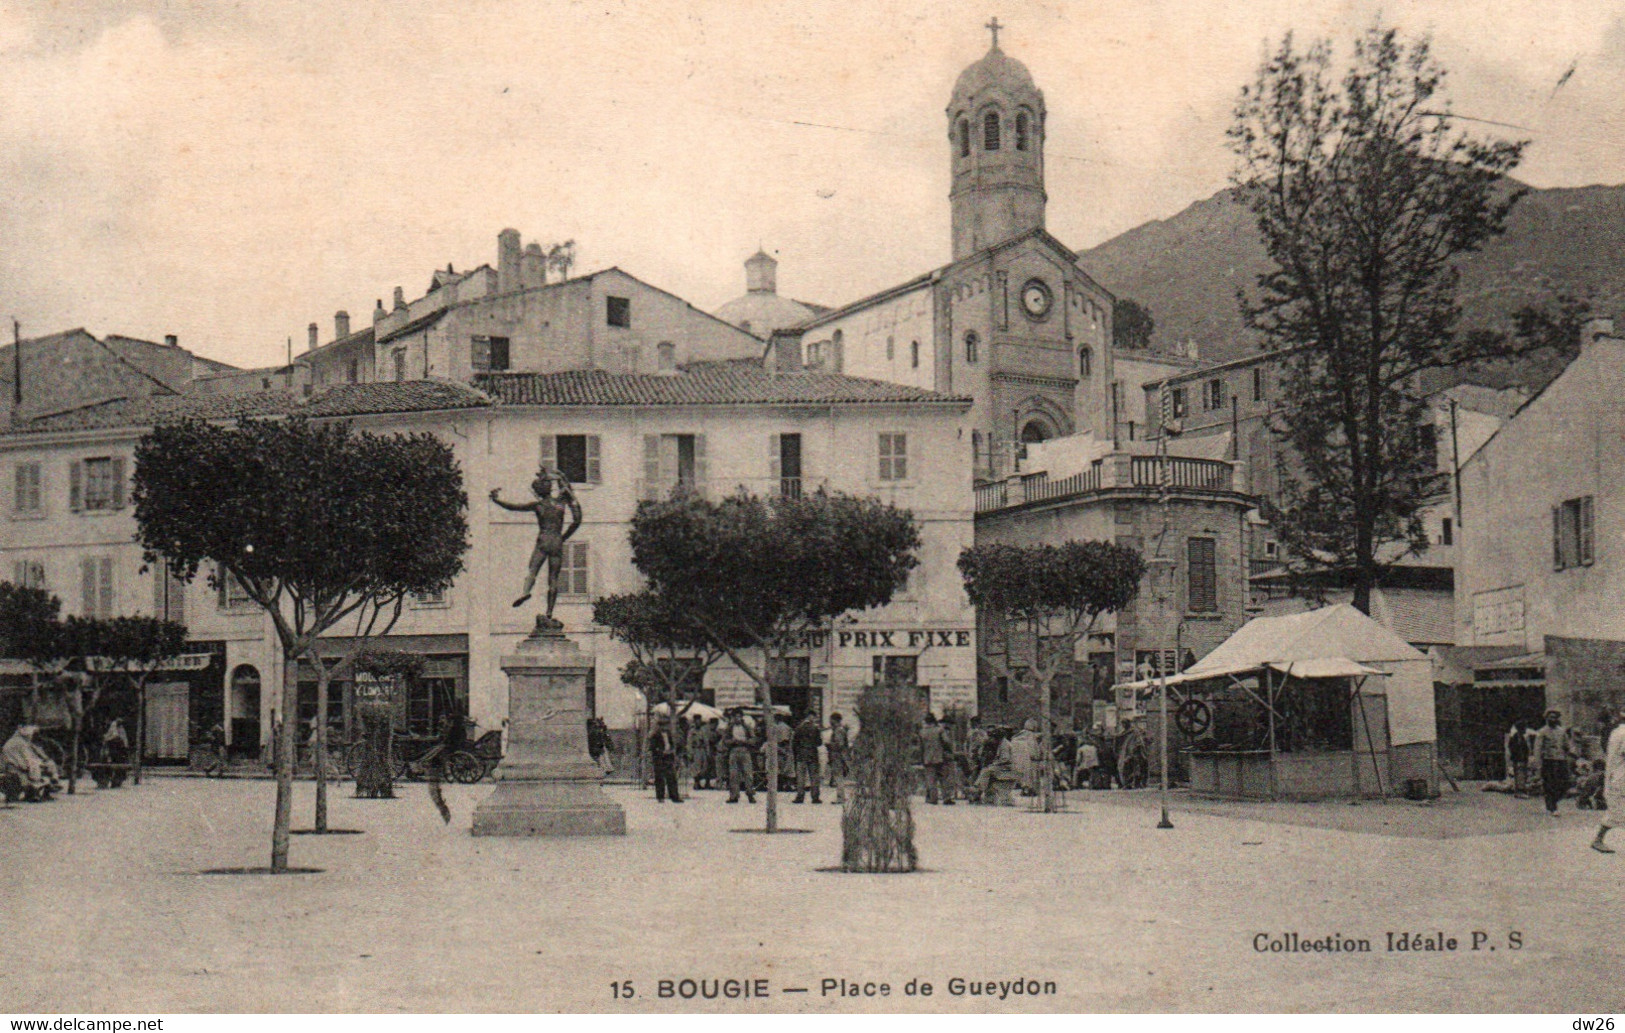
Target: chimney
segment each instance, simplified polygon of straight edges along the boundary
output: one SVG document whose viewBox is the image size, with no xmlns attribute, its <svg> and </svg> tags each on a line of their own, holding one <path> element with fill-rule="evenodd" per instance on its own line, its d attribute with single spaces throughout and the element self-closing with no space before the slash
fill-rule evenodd
<svg viewBox="0 0 1625 1033">
<path fill-rule="evenodd" d="M 375 308 L 373 316 L 373 320 L 375 324 L 385 317 L 387 313 L 383 306 L 381 299 L 378 299 L 375 303 Z"/>
<path fill-rule="evenodd" d="M 393 310 L 400 310 L 406 308 L 406 304 L 404 298 L 404 292 L 402 286 L 395 286 L 393 296 Z"/>
<path fill-rule="evenodd" d="M 545 282 L 546 258 L 538 242 L 533 242 L 526 246 L 520 261 L 520 285 L 525 288 L 534 288 L 543 286 Z"/>
<path fill-rule="evenodd" d="M 174 334 L 166 334 L 164 337 L 164 345 L 167 347 L 174 348 L 178 347 L 178 336 Z"/>
<path fill-rule="evenodd" d="M 744 263 L 747 277 L 747 292 L 776 294 L 776 273 L 777 261 L 760 249 Z"/>
<path fill-rule="evenodd" d="M 498 293 L 507 293 L 519 288 L 520 282 L 521 241 L 519 230 L 508 228 L 500 232 L 498 238 Z"/>
<path fill-rule="evenodd" d="M 1581 335 L 1581 352 L 1588 350 L 1600 339 L 1605 337 L 1614 338 L 1614 320 L 1610 317 L 1593 317 L 1583 321 Z"/>
<path fill-rule="evenodd" d="M 308 326 L 308 333 L 309 351 L 315 351 L 319 345 L 319 327 L 317 323 L 311 322 Z"/>
<path fill-rule="evenodd" d="M 334 319 L 335 333 L 335 339 L 341 339 L 350 335 L 350 317 L 348 312 L 344 310 L 340 310 L 335 313 Z"/>
</svg>

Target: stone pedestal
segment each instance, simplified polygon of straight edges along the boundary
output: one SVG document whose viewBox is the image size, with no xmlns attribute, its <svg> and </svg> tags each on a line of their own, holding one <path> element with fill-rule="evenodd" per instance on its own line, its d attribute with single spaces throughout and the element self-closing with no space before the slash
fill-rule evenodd
<svg viewBox="0 0 1625 1033">
<path fill-rule="evenodd" d="M 519 644 L 517 653 L 503 657 L 500 665 L 509 678 L 509 714 L 504 758 L 495 771 L 496 790 L 474 811 L 472 833 L 477 836 L 536 836 L 625 835 L 625 817 L 622 808 L 606 796 L 601 786 L 602 772 L 589 756 L 586 735 L 585 686 L 592 663 L 560 629 L 544 627 L 539 620 L 537 630 Z"/>
</svg>

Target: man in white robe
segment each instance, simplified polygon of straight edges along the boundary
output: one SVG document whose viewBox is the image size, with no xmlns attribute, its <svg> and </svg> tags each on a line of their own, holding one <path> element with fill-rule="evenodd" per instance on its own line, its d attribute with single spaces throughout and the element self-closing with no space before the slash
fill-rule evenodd
<svg viewBox="0 0 1625 1033">
<path fill-rule="evenodd" d="M 1615 808 L 1625 808 L 1625 718 L 1622 718 L 1608 735 L 1605 751 L 1605 799 L 1608 805 L 1591 848 L 1602 853 L 1615 853 L 1613 849 L 1605 844 L 1606 833 L 1613 827 L 1612 819 L 1619 811 Z"/>
<path fill-rule="evenodd" d="M 0 768 L 8 772 L 14 772 L 22 782 L 25 798 L 36 801 L 46 800 L 60 788 L 59 773 L 55 764 L 33 741 L 38 729 L 35 724 L 21 724 L 0 749 Z"/>
</svg>

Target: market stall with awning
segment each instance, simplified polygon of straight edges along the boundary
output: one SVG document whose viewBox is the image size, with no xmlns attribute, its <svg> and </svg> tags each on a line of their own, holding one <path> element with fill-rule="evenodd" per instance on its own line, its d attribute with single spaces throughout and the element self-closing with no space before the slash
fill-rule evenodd
<svg viewBox="0 0 1625 1033">
<path fill-rule="evenodd" d="M 1381 796 L 1404 792 L 1437 793 L 1432 669 L 1427 657 L 1346 603 L 1305 613 L 1252 620 L 1196 665 L 1166 679 L 1170 706 L 1189 765 L 1192 791 L 1209 795 L 1257 799 Z M 1142 697 L 1160 690 L 1164 682 L 1156 678 L 1117 686 Z"/>
</svg>

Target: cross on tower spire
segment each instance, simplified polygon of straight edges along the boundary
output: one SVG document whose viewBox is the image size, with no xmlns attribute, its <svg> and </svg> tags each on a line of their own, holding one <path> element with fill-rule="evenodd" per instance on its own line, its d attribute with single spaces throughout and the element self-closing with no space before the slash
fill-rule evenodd
<svg viewBox="0 0 1625 1033">
<path fill-rule="evenodd" d="M 998 44 L 998 34 L 1001 28 L 1005 28 L 999 22 L 995 15 L 984 27 L 990 30 L 992 37 L 992 47 L 997 50 Z"/>
</svg>

